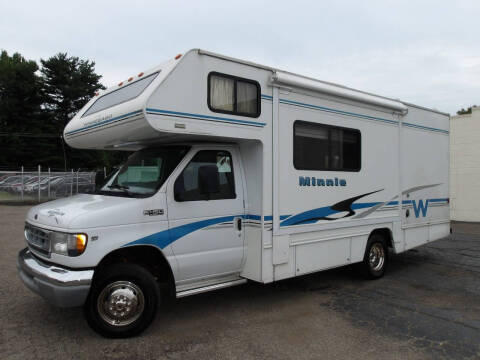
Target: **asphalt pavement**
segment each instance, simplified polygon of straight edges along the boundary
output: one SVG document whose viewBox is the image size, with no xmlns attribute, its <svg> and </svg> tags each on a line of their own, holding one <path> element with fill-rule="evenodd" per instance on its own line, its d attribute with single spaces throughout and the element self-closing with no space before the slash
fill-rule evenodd
<svg viewBox="0 0 480 360">
<path fill-rule="evenodd" d="M 0 290 L 0 359 L 254 359 L 418 359 L 461 358 L 480 359 L 480 224 L 454 223 L 454 233 L 449 237 L 392 257 L 385 277 L 376 281 L 363 280 L 351 266 L 267 285 L 251 283 L 237 287 L 166 302 L 162 305 L 152 326 L 141 336 L 131 339 L 113 340 L 101 338 L 87 326 L 80 308 L 60 309 L 51 306 L 24 286 L 17 275 L 16 255 L 25 245 L 23 234 L 24 217 L 29 206 L 0 206 Z"/>
</svg>

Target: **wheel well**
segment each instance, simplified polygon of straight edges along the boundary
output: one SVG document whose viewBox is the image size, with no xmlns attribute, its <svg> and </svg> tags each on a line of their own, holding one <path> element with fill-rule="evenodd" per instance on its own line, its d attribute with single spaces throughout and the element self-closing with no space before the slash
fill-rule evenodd
<svg viewBox="0 0 480 360">
<path fill-rule="evenodd" d="M 139 245 L 137 246 L 131 246 L 118 249 L 111 252 L 104 257 L 99 264 L 95 273 L 101 273 L 101 269 L 115 263 L 134 263 L 143 266 L 152 274 L 159 284 L 161 286 L 167 289 L 170 295 L 175 294 L 175 283 L 171 267 L 163 254 L 157 247 L 146 245 Z"/>
<path fill-rule="evenodd" d="M 387 228 L 378 228 L 380 229 L 376 229 L 371 232 L 370 237 L 375 234 L 377 234 L 383 237 L 385 240 L 388 247 L 393 248 L 393 238 L 391 230 Z"/>
</svg>

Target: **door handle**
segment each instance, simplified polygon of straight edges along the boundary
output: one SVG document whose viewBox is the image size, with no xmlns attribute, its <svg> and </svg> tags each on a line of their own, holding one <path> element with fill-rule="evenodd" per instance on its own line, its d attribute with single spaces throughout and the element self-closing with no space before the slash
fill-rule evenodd
<svg viewBox="0 0 480 360">
<path fill-rule="evenodd" d="M 241 232 L 242 230 L 242 218 L 235 218 L 235 226 L 237 231 Z"/>
</svg>

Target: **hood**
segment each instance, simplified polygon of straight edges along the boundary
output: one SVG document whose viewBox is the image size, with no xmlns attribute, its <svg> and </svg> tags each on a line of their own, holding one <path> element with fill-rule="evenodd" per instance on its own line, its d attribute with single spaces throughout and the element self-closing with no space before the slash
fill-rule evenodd
<svg viewBox="0 0 480 360">
<path fill-rule="evenodd" d="M 166 220 L 166 210 L 162 215 L 156 216 L 151 216 L 145 214 L 145 210 L 155 210 L 160 209 L 165 210 L 165 193 L 159 193 L 149 198 L 132 198 L 102 195 L 84 194 L 75 195 L 75 196 L 52 201 L 36 206 L 30 209 L 25 220 L 34 225 L 73 230 L 74 229 L 79 230 L 97 227 L 124 225 L 135 223 L 149 222 L 162 220 Z M 151 207 L 155 203 L 155 208 Z"/>
</svg>

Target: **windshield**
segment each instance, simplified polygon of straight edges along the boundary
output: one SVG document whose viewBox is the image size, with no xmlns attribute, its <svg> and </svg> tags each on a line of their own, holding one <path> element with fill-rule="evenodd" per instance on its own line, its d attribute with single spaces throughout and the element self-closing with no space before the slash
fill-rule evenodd
<svg viewBox="0 0 480 360">
<path fill-rule="evenodd" d="M 189 149 L 187 146 L 166 146 L 164 147 L 145 149 L 135 152 L 128 158 L 126 162 L 112 177 L 108 178 L 106 182 L 100 189 L 100 194 L 135 197 L 147 197 L 153 195 L 163 184 L 173 171 Z"/>
</svg>

